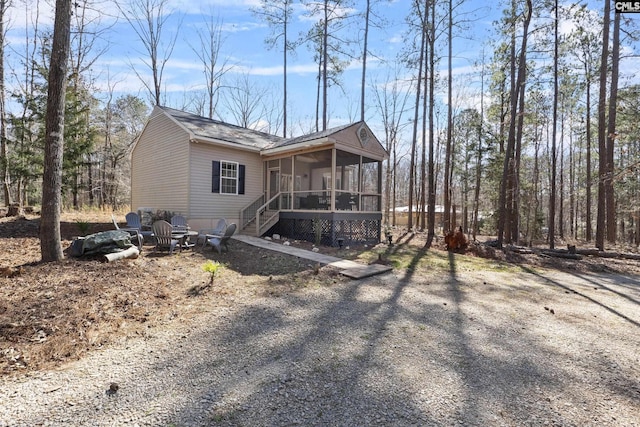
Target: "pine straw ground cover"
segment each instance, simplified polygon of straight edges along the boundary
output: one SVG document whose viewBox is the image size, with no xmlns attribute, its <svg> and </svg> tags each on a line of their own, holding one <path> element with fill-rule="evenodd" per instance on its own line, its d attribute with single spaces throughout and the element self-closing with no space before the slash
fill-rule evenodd
<svg viewBox="0 0 640 427">
<path fill-rule="evenodd" d="M 138 258 L 106 263 L 94 260 L 68 258 L 58 263 L 40 263 L 38 232 L 39 216 L 29 216 L 20 218 L 0 218 L 0 375 L 54 368 L 121 338 L 143 339 L 155 328 L 167 328 L 180 323 L 196 321 L 203 305 L 222 307 L 248 301 L 258 296 L 278 296 L 308 287 L 329 286 L 347 280 L 336 269 L 314 265 L 310 261 L 264 250 L 233 241 L 229 252 L 218 254 L 210 250 L 189 250 L 170 256 L 165 253 L 154 254 L 148 244 Z M 320 248 L 321 252 L 367 263 L 378 262 L 393 263 L 395 268 L 414 269 L 416 277 L 447 271 L 452 257 L 456 257 L 456 268 L 460 271 L 476 269 L 517 269 L 522 266 L 640 273 L 639 262 L 608 259 L 589 258 L 579 262 L 528 255 L 511 255 L 474 243 L 464 255 L 446 253 L 440 240 L 428 251 L 424 251 L 424 234 L 401 234 L 397 229 L 394 246 L 358 247 L 340 250 L 336 248 Z M 74 236 L 85 234 L 81 230 L 91 233 L 112 229 L 110 213 L 93 212 L 81 213 L 63 213 L 61 228 L 63 247 L 68 248 Z M 209 260 L 219 261 L 223 266 L 210 288 L 210 275 L 201 268 Z M 305 242 L 291 243 L 309 250 L 312 245 Z"/>
</svg>

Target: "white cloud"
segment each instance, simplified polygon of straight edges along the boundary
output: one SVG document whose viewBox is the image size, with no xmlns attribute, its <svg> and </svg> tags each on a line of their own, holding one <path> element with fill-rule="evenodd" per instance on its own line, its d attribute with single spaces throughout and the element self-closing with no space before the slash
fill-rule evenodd
<svg viewBox="0 0 640 427">
<path fill-rule="evenodd" d="M 254 67 L 242 65 L 232 67 L 232 72 L 233 72 L 258 76 L 280 76 L 283 72 L 283 65 L 278 65 L 266 67 Z M 317 71 L 317 64 L 310 63 L 306 64 L 300 64 L 286 67 L 288 74 L 297 74 L 304 75 L 318 72 Z"/>
</svg>

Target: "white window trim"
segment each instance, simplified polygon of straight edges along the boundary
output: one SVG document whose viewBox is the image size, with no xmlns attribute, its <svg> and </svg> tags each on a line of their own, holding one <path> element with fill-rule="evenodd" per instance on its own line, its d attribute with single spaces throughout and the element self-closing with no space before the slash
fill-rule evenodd
<svg viewBox="0 0 640 427">
<path fill-rule="evenodd" d="M 220 190 L 219 194 L 224 195 L 238 195 L 239 183 L 239 162 L 224 160 L 220 160 L 220 181 L 219 186 Z M 225 177 L 223 175 L 224 164 L 235 164 L 235 171 L 236 175 L 235 178 Z M 224 191 L 223 180 L 230 180 L 235 179 L 235 193 L 227 192 Z"/>
</svg>

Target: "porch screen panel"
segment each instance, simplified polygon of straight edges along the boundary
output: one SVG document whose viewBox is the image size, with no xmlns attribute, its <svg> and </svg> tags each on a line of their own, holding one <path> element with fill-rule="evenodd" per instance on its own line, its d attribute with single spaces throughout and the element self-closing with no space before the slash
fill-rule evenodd
<svg viewBox="0 0 640 427">
<path fill-rule="evenodd" d="M 369 194 L 380 194 L 381 190 L 378 186 L 378 174 L 379 162 L 375 160 L 370 159 L 363 157 L 362 170 L 362 192 Z"/>
</svg>

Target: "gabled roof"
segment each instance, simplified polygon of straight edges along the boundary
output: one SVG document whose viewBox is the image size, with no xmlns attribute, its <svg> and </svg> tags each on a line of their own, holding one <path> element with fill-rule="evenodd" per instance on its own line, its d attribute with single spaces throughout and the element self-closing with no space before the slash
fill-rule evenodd
<svg viewBox="0 0 640 427">
<path fill-rule="evenodd" d="M 321 131 L 306 135 L 299 136 L 282 141 L 270 148 L 282 147 L 310 141 L 315 140 L 327 138 L 334 134 L 354 125 L 353 123 L 340 126 Z"/>
<path fill-rule="evenodd" d="M 263 154 L 288 151 L 292 149 L 296 149 L 296 145 L 321 145 L 331 141 L 331 136 L 351 127 L 358 129 L 366 124 L 361 122 L 346 124 L 322 131 L 288 139 L 207 118 L 190 113 L 162 106 L 155 106 L 171 118 L 188 132 L 197 140 L 228 145 L 235 145 L 239 148 L 254 151 L 259 151 Z M 384 152 L 384 148 L 380 145 L 380 149 Z"/>
<path fill-rule="evenodd" d="M 195 139 L 217 140 L 252 148 L 262 149 L 271 147 L 285 140 L 280 137 L 230 124 L 207 118 L 186 112 L 162 106 L 157 106 L 193 135 Z"/>
</svg>

